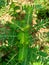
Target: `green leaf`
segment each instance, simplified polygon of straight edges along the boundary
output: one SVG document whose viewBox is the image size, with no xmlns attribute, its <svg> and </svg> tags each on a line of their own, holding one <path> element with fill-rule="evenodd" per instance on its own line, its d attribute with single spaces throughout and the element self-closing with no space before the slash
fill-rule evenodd
<svg viewBox="0 0 49 65">
<path fill-rule="evenodd" d="M 33 65 L 44 65 L 40 62 L 33 62 Z"/>
<path fill-rule="evenodd" d="M 48 54 L 44 52 L 40 51 L 37 53 L 43 57 L 47 57 Z"/>
</svg>

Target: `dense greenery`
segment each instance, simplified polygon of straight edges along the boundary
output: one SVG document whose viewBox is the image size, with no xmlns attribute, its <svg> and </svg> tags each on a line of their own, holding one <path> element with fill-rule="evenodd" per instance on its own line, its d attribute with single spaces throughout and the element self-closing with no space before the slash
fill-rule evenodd
<svg viewBox="0 0 49 65">
<path fill-rule="evenodd" d="M 43 5 L 39 4 L 36 0 L 34 3 L 34 5 L 20 5 L 22 4 L 17 5 L 15 4 L 17 3 L 13 2 L 8 6 L 10 6 L 7 12 L 6 10 L 6 14 L 7 13 L 12 17 L 11 21 L 7 21 L 5 22 L 7 23 L 3 24 L 5 21 L 6 20 L 0 20 L 1 24 L 0 22 L 0 65 L 49 65 L 49 46 L 48 46 L 45 44 L 49 43 L 49 32 L 40 33 L 40 36 L 36 36 L 36 35 L 39 31 L 39 30 L 43 28 L 43 29 L 47 28 L 45 29 L 49 29 L 49 14 L 48 16 L 49 12 L 49 9 L 45 8 L 45 5 Z M 5 13 L 6 7 L 7 6 L 9 5 L 3 6 L 5 5 L 1 4 L 1 10 L 4 10 Z M 37 18 L 36 20 L 36 24 L 33 25 L 32 20 L 34 19 Z M 40 3 L 44 2 L 42 3 L 45 3 L 44 0 L 41 2 Z M 36 17 L 34 16 L 36 13 Z M 34 11 L 35 13 L 33 16 Z M 3 12 L 1 15 L 2 17 Z"/>
</svg>

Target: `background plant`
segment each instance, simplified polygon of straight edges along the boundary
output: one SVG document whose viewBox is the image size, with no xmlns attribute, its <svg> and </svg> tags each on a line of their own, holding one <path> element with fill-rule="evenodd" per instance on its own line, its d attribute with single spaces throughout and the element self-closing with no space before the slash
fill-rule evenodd
<svg viewBox="0 0 49 65">
<path fill-rule="evenodd" d="M 49 65 L 49 54 L 48 56 L 49 52 L 49 46 L 45 45 L 48 43 L 49 43 L 48 38 L 49 40 L 49 32 L 45 33 L 41 33 L 41 35 L 39 32 L 40 36 L 36 36 L 36 35 L 40 30 L 42 28 L 48 28 L 49 29 L 48 25 L 49 23 L 49 18 L 47 17 L 49 17 L 46 12 L 48 12 L 49 10 L 45 9 L 45 7 L 40 5 L 39 4 L 35 5 L 36 4 L 32 5 L 27 5 L 21 6 L 21 4 L 17 5 L 13 2 L 12 2 L 9 9 L 7 13 L 12 17 L 11 21 L 6 21 L 6 24 L 1 24 L 0 22 L 1 27 L 0 25 L 0 34 L 1 32 L 0 37 L 0 65 Z M 35 10 L 35 13 L 37 16 L 36 24 L 34 25 L 32 24 L 33 14 Z M 42 10 L 44 7 L 44 11 L 43 9 L 42 12 L 41 13 L 41 8 Z M 4 19 L 3 22 L 5 22 Z M 39 5 L 39 9 L 38 6 Z M 38 10 L 38 14 L 37 12 Z M 42 42 L 41 40 L 42 38 Z M 20 12 L 17 12 L 18 11 Z M 2 23 L 2 20 L 1 21 Z"/>
</svg>

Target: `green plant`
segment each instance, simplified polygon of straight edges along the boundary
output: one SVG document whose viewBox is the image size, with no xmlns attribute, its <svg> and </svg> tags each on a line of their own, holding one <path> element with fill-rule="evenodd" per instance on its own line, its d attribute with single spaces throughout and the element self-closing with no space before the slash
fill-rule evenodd
<svg viewBox="0 0 49 65">
<path fill-rule="evenodd" d="M 49 23 L 47 18 L 45 19 L 40 20 L 42 19 L 39 20 L 38 18 L 36 22 L 38 23 L 33 26 L 32 21 L 33 15 L 32 17 L 34 6 L 30 5 L 32 6 L 28 5 L 25 5 L 20 8 L 20 6 L 16 6 L 15 3 L 12 2 L 10 6 L 9 11 L 8 10 L 9 16 L 10 14 L 12 18 L 11 22 L 9 21 L 8 20 L 6 24 L 0 24 L 1 28 L 0 26 L 0 65 L 48 65 L 49 64 L 49 60 L 48 53 L 45 52 L 48 51 L 46 49 L 46 47 L 42 45 L 43 46 L 39 46 L 40 42 L 39 43 L 38 45 L 37 42 L 39 40 L 37 36 L 36 38 L 36 34 L 40 29 L 45 27 L 46 28 L 48 24 Z M 46 36 L 48 36 L 47 39 L 48 41 L 49 35 L 48 37 L 49 33 L 49 31 Z M 16 11 L 21 10 L 18 12 Z M 48 50 L 49 47 L 47 47 Z M 40 13 L 42 13 L 41 11 Z M 46 51 L 45 51 L 43 50 L 46 50 Z"/>
<path fill-rule="evenodd" d="M 0 0 L 0 8 L 4 7 L 6 4 L 6 0 Z"/>
</svg>

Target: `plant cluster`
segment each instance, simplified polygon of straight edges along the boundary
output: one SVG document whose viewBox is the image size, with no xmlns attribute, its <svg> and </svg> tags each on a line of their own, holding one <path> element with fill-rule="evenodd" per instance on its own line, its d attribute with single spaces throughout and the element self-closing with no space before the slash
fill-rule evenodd
<svg viewBox="0 0 49 65">
<path fill-rule="evenodd" d="M 32 24 L 33 14 L 34 11 L 37 6 L 35 5 L 27 5 L 21 6 L 21 3 L 19 7 L 19 5 L 15 5 L 17 4 L 13 2 L 10 4 L 10 7 L 8 11 L 9 15 L 12 17 L 11 21 L 6 21 L 6 24 L 4 24 L 0 23 L 0 65 L 49 65 L 49 48 L 48 50 L 49 47 L 45 44 L 48 43 L 49 43 L 49 32 L 45 33 L 45 31 L 42 36 L 40 33 L 40 37 L 36 36 L 36 35 L 41 28 L 45 28 L 43 29 L 48 28 L 49 28 L 49 21 L 48 16 L 49 18 L 48 14 L 49 14 L 48 10 L 45 10 L 45 9 L 41 11 L 41 8 L 37 8 L 36 11 L 37 11 L 38 9 L 38 13 L 36 12 L 37 18 L 36 23 L 38 23 L 34 25 Z M 42 38 L 42 42 L 41 40 Z M 39 44 L 38 42 L 39 40 Z M 4 20 L 3 21 L 4 23 Z"/>
</svg>

